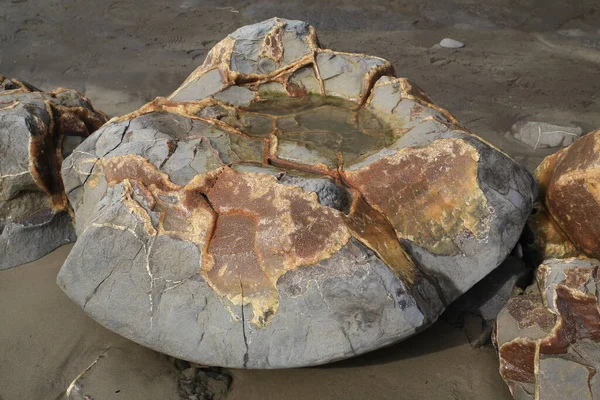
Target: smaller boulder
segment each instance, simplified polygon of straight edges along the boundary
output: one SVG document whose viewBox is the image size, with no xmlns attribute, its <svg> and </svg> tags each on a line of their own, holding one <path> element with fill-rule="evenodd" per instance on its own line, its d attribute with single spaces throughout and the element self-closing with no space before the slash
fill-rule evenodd
<svg viewBox="0 0 600 400">
<path fill-rule="evenodd" d="M 582 135 L 582 129 L 579 127 L 559 126 L 543 122 L 527 121 L 518 121 L 511 128 L 511 133 L 514 138 L 522 142 L 535 149 L 547 148 L 564 147 L 568 146 Z"/>
<path fill-rule="evenodd" d="M 73 149 L 107 120 L 106 115 L 94 109 L 88 99 L 76 91 L 60 88 L 50 92 L 43 92 L 24 82 L 0 76 L 0 271 L 36 260 L 62 245 L 75 240 L 75 233 L 69 210 L 69 206 L 60 172 L 63 159 L 72 153 Z"/>
<path fill-rule="evenodd" d="M 522 294 L 511 298 L 498 316 L 494 341 L 499 353 L 501 374 L 515 399 L 523 400 L 544 399 L 591 399 L 600 397 L 600 382 L 598 374 L 600 370 L 600 318 L 598 294 L 600 261 L 590 259 L 570 258 L 564 260 L 554 259 L 545 261 L 537 270 L 535 283 Z"/>
</svg>

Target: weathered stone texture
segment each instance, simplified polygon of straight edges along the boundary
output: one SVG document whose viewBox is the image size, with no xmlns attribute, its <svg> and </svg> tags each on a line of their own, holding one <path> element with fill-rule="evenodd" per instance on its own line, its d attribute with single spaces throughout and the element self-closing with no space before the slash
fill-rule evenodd
<svg viewBox="0 0 600 400">
<path fill-rule="evenodd" d="M 0 270 L 12 267 L 35 260 L 63 244 L 73 241 L 75 237 L 67 200 L 63 187 L 60 170 L 63 157 L 70 155 L 74 148 L 107 120 L 106 116 L 93 108 L 87 99 L 73 90 L 60 89 L 50 92 L 43 92 L 19 80 L 6 78 L 0 75 Z"/>
<path fill-rule="evenodd" d="M 594 258 L 600 258 L 600 186 L 600 129 L 582 137 L 566 148 L 546 158 L 534 172 L 540 183 L 540 202 L 536 214 L 531 217 L 529 225 L 535 236 L 534 248 L 545 258 L 559 258 L 583 255 Z"/>
<path fill-rule="evenodd" d="M 537 270 L 536 281 L 523 295 L 512 298 L 498 317 L 495 339 L 500 359 L 500 371 L 515 399 L 592 399 L 600 395 L 600 387 L 597 380 L 597 373 L 600 367 L 600 318 L 598 292 L 600 262 L 591 259 L 587 260 L 571 258 L 563 260 L 553 259 L 544 262 Z"/>
<path fill-rule="evenodd" d="M 131 114 L 115 118 L 81 144 L 63 165 L 63 179 L 73 208 L 79 239 L 58 277 L 58 283 L 72 299 L 101 324 L 133 340 L 166 353 L 202 364 L 251 368 L 277 368 L 319 364 L 363 353 L 408 337 L 432 323 L 449 303 L 499 265 L 513 248 L 531 210 L 534 194 L 534 178 L 521 166 L 465 129 L 446 111 L 434 105 L 421 90 L 404 78 L 395 78 L 390 63 L 379 58 L 320 49 L 313 28 L 303 22 L 273 19 L 238 30 L 212 48 L 203 64 L 168 98 L 158 98 Z"/>
</svg>

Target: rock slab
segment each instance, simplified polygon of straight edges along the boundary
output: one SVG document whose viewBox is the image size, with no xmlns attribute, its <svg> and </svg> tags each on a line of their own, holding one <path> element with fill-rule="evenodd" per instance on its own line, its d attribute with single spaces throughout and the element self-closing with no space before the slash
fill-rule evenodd
<svg viewBox="0 0 600 400">
<path fill-rule="evenodd" d="M 64 191 L 60 171 L 63 158 L 71 154 L 74 148 L 108 119 L 104 114 L 94 109 L 88 99 L 73 90 L 60 89 L 50 92 L 43 92 L 28 84 L 16 79 L 9 79 L 0 75 L 0 270 L 17 266 L 38 259 L 61 245 L 75 240 L 74 227 L 69 212 L 67 197 Z"/>
<path fill-rule="evenodd" d="M 499 265 L 513 248 L 531 210 L 535 189 L 533 177 L 521 166 L 461 126 L 447 111 L 433 104 L 419 88 L 406 79 L 394 77 L 391 63 L 376 57 L 320 49 L 314 29 L 305 22 L 273 19 L 236 30 L 212 49 L 203 64 L 168 98 L 159 98 L 128 115 L 115 118 L 84 141 L 63 164 L 62 175 L 75 216 L 78 240 L 59 274 L 58 283 L 68 296 L 101 324 L 137 342 L 173 356 L 206 365 L 242 368 L 282 368 L 321 364 L 357 355 L 404 339 L 431 324 L 450 303 Z"/>
</svg>

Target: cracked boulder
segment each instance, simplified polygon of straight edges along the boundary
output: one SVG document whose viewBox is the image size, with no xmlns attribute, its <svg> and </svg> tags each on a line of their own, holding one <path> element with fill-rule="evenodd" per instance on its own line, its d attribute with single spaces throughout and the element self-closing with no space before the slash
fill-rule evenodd
<svg viewBox="0 0 600 400">
<path fill-rule="evenodd" d="M 61 88 L 51 92 L 43 92 L 19 80 L 6 78 L 0 75 L 0 270 L 13 267 L 36 260 L 60 246 L 75 240 L 75 233 L 60 173 L 63 158 L 71 154 L 74 148 L 108 119 L 104 114 L 95 110 L 87 99 L 75 91 Z"/>
<path fill-rule="evenodd" d="M 540 188 L 540 201 L 536 208 L 536 213 L 532 215 L 528 224 L 534 236 L 533 248 L 541 259 L 570 257 L 584 255 L 594 258 L 600 258 L 600 193 L 600 130 L 596 130 L 575 141 L 572 145 L 544 159 L 535 172 Z"/>
<path fill-rule="evenodd" d="M 241 28 L 216 45 L 199 68 L 169 98 L 159 98 L 131 114 L 114 119 L 83 142 L 63 165 L 63 178 L 75 213 L 78 241 L 58 275 L 58 284 L 84 311 L 105 326 L 137 342 L 176 357 L 206 365 L 245 368 L 278 368 L 316 365 L 357 355 L 405 339 L 430 325 L 451 302 L 500 264 L 513 248 L 531 210 L 534 193 L 534 178 L 521 166 L 461 126 L 448 112 L 434 105 L 423 92 L 404 78 L 395 78 L 390 63 L 379 58 L 320 49 L 313 28 L 303 22 L 273 19 Z"/>
<path fill-rule="evenodd" d="M 524 294 L 511 298 L 498 317 L 494 340 L 499 352 L 500 372 L 516 400 L 550 399 L 591 399 L 600 397 L 600 382 L 598 374 L 600 366 L 600 319 L 598 294 L 600 277 L 599 273 L 600 261 L 571 258 L 562 260 L 552 259 L 544 262 L 537 270 L 536 282 L 527 289 Z"/>
</svg>

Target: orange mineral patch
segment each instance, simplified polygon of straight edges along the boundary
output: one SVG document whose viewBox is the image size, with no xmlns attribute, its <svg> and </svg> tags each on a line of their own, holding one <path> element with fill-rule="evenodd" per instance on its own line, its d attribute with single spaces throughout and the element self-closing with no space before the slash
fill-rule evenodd
<svg viewBox="0 0 600 400">
<path fill-rule="evenodd" d="M 344 176 L 350 185 L 362 193 L 369 204 L 388 218 L 399 238 L 409 239 L 435 254 L 451 255 L 460 253 L 460 246 L 455 240 L 460 234 L 471 235 L 480 240 L 485 238 L 489 229 L 488 222 L 492 214 L 487 204 L 487 199 L 477 183 L 477 171 L 479 156 L 476 149 L 461 139 L 440 139 L 423 148 L 406 148 L 358 170 L 344 172 Z"/>
<path fill-rule="evenodd" d="M 222 277 L 238 284 L 214 285 L 218 292 L 224 294 L 234 302 L 243 296 L 243 302 L 252 304 L 254 312 L 253 324 L 262 325 L 276 312 L 278 305 L 276 282 L 286 272 L 304 265 L 313 265 L 328 258 L 343 247 L 351 236 L 344 223 L 340 212 L 320 205 L 315 194 L 306 192 L 299 188 L 280 185 L 274 177 L 265 174 L 243 173 L 226 168 L 208 194 L 208 199 L 219 216 L 216 229 L 208 250 L 213 262 L 211 274 L 223 273 Z M 234 255 L 224 256 L 231 250 L 226 247 L 233 242 L 241 250 Z"/>
<path fill-rule="evenodd" d="M 200 174 L 185 186 L 173 184 L 167 176 L 141 156 L 125 155 L 102 161 L 107 182 L 112 185 L 123 182 L 127 190 L 124 202 L 144 223 L 149 235 L 170 235 L 196 244 L 203 254 L 202 264 L 199 269 L 214 290 L 237 305 L 252 305 L 254 313 L 253 324 L 263 327 L 278 308 L 277 280 L 287 271 L 303 266 L 316 264 L 340 250 L 349 241 L 350 233 L 340 212 L 320 205 L 315 194 L 306 192 L 300 188 L 280 185 L 275 177 L 265 174 L 238 172 L 226 167 L 207 174 Z M 160 214 L 158 226 L 152 224 L 146 208 Z M 138 197 L 144 199 L 144 206 L 134 199 L 133 191 Z"/>
</svg>

